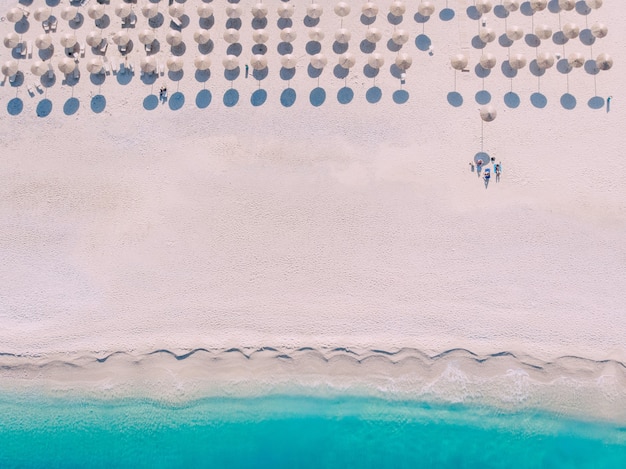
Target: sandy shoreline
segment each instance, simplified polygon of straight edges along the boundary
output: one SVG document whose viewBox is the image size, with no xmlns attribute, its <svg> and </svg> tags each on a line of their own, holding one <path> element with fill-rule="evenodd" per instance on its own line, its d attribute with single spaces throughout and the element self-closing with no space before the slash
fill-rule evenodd
<svg viewBox="0 0 626 469">
<path fill-rule="evenodd" d="M 512 82 L 498 69 L 483 82 L 499 112 L 496 121 L 484 124 L 484 150 L 503 163 L 503 180 L 485 185 L 467 163 L 481 150 L 481 122 L 475 97 L 484 85 L 472 70 L 483 51 L 467 45 L 479 24 L 465 15 L 466 2 L 448 2 L 457 11 L 454 20 L 416 23 L 411 13 L 402 20 L 411 37 L 403 48 L 414 58 L 404 86 L 409 98 L 403 105 L 392 101 L 400 82 L 386 67 L 375 81 L 382 91 L 381 101 L 371 105 L 366 96 L 374 81 L 364 75 L 365 55 L 358 47 L 366 28 L 359 20 L 359 4 L 343 22 L 354 34 L 349 46 L 358 58 L 346 81 L 334 76 L 333 34 L 340 22 L 327 1 L 321 23 L 330 64 L 319 79 L 328 99 L 316 107 L 308 99 L 318 80 L 307 75 L 307 28 L 293 17 L 299 35 L 293 47 L 303 58 L 288 85 L 280 77 L 275 2 L 270 5 L 269 77 L 260 82 L 268 97 L 260 107 L 250 102 L 260 83 L 252 79 L 225 80 L 222 67 L 224 18 L 218 15 L 211 31 L 216 40 L 211 77 L 205 84 L 194 80 L 192 26 L 184 30 L 188 47 L 184 79 L 167 84 L 183 93 L 186 103 L 176 112 L 166 105 L 144 110 L 145 98 L 155 90 L 135 77 L 125 86 L 109 75 L 99 88 L 85 74 L 74 88 L 57 83 L 46 92 L 53 109 L 46 118 L 35 115 L 41 96 L 29 97 L 24 87 L 0 87 L 0 246 L 0 352 L 53 361 L 57 356 L 124 351 L 140 354 L 155 350 L 227 349 L 237 347 L 396 349 L 409 346 L 432 356 L 453 348 L 466 348 L 481 356 L 506 351 L 547 362 L 570 354 L 592 360 L 626 360 L 626 323 L 622 317 L 626 298 L 626 228 L 624 151 L 626 115 L 622 96 L 625 32 L 613 18 L 623 17 L 623 6 L 611 1 L 587 17 L 569 11 L 561 15 L 584 27 L 601 20 L 609 25 L 609 35 L 591 49 L 577 40 L 566 45 L 567 52 L 580 51 L 591 57 L 604 50 L 614 55 L 614 68 L 594 76 L 578 68 L 569 75 L 569 93 L 577 99 L 574 109 L 565 109 L 560 100 L 567 89 L 567 78 L 554 67 L 539 79 L 525 67 Z M 461 49 L 469 53 L 470 73 L 457 72 L 456 90 L 464 99 L 459 108 L 448 102 L 455 83 L 448 57 Z M 385 44 L 393 29 L 383 4 L 375 24 L 386 34 L 379 47 L 390 66 L 396 53 Z M 242 65 L 252 45 L 249 10 L 253 2 L 242 2 Z M 623 384 L 623 372 L 612 368 L 587 376 L 582 366 L 578 377 L 591 386 L 606 375 Z M 222 99 L 232 84 L 242 97 L 236 106 L 227 108 Z M 418 34 L 427 34 L 435 47 L 432 56 L 415 45 Z M 206 109 L 197 108 L 194 98 L 206 87 L 214 97 Z M 291 107 L 281 106 L 280 95 L 290 85 L 298 97 Z M 534 19 L 558 27 L 559 15 L 545 10 Z M 99 92 L 107 99 L 102 113 L 91 111 L 92 98 Z M 495 41 L 485 47 L 502 61 L 509 51 Z M 345 85 L 355 93 L 351 103 L 339 104 L 337 95 Z M 508 20 L 530 30 L 531 18 L 518 12 Z M 7 103 L 17 96 L 23 101 L 23 111 L 10 116 Z M 79 110 L 68 116 L 62 110 L 70 97 L 79 99 Z M 504 101 L 512 86 L 522 100 L 517 108 Z M 548 104 L 540 109 L 530 100 L 539 87 Z M 490 13 L 488 23 L 502 35 L 505 22 Z M 563 48 L 547 42 L 544 49 L 557 53 Z M 520 43 L 530 60 L 536 49 Z M 3 37 L 13 26 L 3 21 L 0 28 Z M 602 98 L 603 107 L 595 110 L 594 97 Z M 354 378 L 368 381 L 361 367 Z M 508 365 L 495 368 L 505 377 Z M 609 110 L 604 99 L 615 97 Z"/>
</svg>

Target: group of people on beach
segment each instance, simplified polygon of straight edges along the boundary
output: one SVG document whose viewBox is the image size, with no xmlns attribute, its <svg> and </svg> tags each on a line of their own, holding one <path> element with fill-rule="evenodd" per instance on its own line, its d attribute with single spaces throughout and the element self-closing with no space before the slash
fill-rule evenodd
<svg viewBox="0 0 626 469">
<path fill-rule="evenodd" d="M 473 171 L 475 165 L 479 176 L 483 171 L 483 180 L 485 181 L 485 185 L 487 186 L 491 177 L 491 169 L 488 167 L 486 167 L 490 162 L 493 163 L 493 171 L 496 178 L 496 182 L 499 182 L 501 174 L 502 169 L 501 162 L 495 163 L 495 158 L 491 157 L 490 161 L 483 161 L 482 159 L 478 159 L 475 163 L 471 160 L 469 164 L 472 171 Z"/>
</svg>

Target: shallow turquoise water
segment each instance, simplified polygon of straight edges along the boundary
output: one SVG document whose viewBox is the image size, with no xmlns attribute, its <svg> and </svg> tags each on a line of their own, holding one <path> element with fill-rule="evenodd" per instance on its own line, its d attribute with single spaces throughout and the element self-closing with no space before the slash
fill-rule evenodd
<svg viewBox="0 0 626 469">
<path fill-rule="evenodd" d="M 180 467 L 269 468 L 371 467 L 390 468 L 450 467 L 455 468 L 626 467 L 626 429 L 607 424 L 567 420 L 540 413 L 500 414 L 488 409 L 459 406 L 430 406 L 423 403 L 397 402 L 351 397 L 331 399 L 277 396 L 251 399 L 207 399 L 174 406 L 141 400 L 108 401 L 55 399 L 36 396 L 0 396 L 0 468 L 27 467 L 108 467 L 157 468 Z"/>
</svg>

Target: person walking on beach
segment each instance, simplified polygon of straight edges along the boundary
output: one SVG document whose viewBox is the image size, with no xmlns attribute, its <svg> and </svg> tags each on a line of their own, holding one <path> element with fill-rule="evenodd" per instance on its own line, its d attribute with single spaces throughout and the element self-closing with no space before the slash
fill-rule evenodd
<svg viewBox="0 0 626 469">
<path fill-rule="evenodd" d="M 493 165 L 495 166 L 494 171 L 495 169 L 496 178 L 496 182 L 499 182 L 501 173 L 501 163 L 499 162 L 500 163 Z"/>
<path fill-rule="evenodd" d="M 245 66 L 245 78 L 248 78 L 249 70 L 249 66 L 247 63 Z"/>
</svg>

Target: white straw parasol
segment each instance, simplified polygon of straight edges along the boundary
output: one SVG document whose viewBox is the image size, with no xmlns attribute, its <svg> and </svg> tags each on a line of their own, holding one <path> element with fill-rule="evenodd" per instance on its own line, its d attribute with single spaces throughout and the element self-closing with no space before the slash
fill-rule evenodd
<svg viewBox="0 0 626 469">
<path fill-rule="evenodd" d="M 382 37 L 382 32 L 377 28 L 369 28 L 366 32 L 366 40 L 371 43 L 377 43 Z"/>
<path fill-rule="evenodd" d="M 41 76 L 45 74 L 48 70 L 49 68 L 47 63 L 41 60 L 37 60 L 32 64 L 30 69 L 32 73 L 36 76 Z"/>
<path fill-rule="evenodd" d="M 91 74 L 100 74 L 104 72 L 104 65 L 102 59 L 99 57 L 93 57 L 87 61 L 86 67 L 88 72 Z"/>
<path fill-rule="evenodd" d="M 404 71 L 411 67 L 412 63 L 412 58 L 406 53 L 399 53 L 396 57 L 395 61 L 395 65 L 400 69 Z"/>
<path fill-rule="evenodd" d="M 78 9 L 75 7 L 71 6 L 67 6 L 63 8 L 61 12 L 61 16 L 64 20 L 69 21 L 73 21 L 76 17 L 78 13 Z"/>
<path fill-rule="evenodd" d="M 297 35 L 296 30 L 292 28 L 286 28 L 281 31 L 280 36 L 281 40 L 284 42 L 290 43 L 294 41 L 296 39 Z"/>
<path fill-rule="evenodd" d="M 224 32 L 223 37 L 226 42 L 230 44 L 237 43 L 239 40 L 239 31 L 235 29 L 231 28 L 229 28 Z"/>
<path fill-rule="evenodd" d="M 126 18 L 131 15 L 132 10 L 130 5 L 126 3 L 119 3 L 115 8 L 115 13 L 118 17 L 122 18 Z"/>
<path fill-rule="evenodd" d="M 570 67 L 579 68 L 583 66 L 585 62 L 585 57 L 581 52 L 576 52 L 569 55 L 567 60 Z"/>
<path fill-rule="evenodd" d="M 483 121 L 487 122 L 491 122 L 495 119 L 497 115 L 497 111 L 493 105 L 488 105 L 480 108 L 480 116 Z"/>
<path fill-rule="evenodd" d="M 125 30 L 121 30 L 117 32 L 112 36 L 112 38 L 113 42 L 117 45 L 119 46 L 123 46 L 127 45 L 130 41 L 130 37 L 129 33 Z"/>
<path fill-rule="evenodd" d="M 591 32 L 594 37 L 598 38 L 602 38 L 606 37 L 608 33 L 608 29 L 606 25 L 602 23 L 596 22 L 591 27 Z"/>
<path fill-rule="evenodd" d="M 524 35 L 523 29 L 521 27 L 514 25 L 512 25 L 508 27 L 506 31 L 506 35 L 511 41 L 515 41 L 521 39 Z"/>
<path fill-rule="evenodd" d="M 185 11 L 184 4 L 178 3 L 173 3 L 173 4 L 169 6 L 168 12 L 170 16 L 177 18 L 181 18 L 185 13 Z"/>
<path fill-rule="evenodd" d="M 475 7 L 481 14 L 485 14 L 491 11 L 493 7 L 491 0 L 476 0 L 475 3 Z"/>
<path fill-rule="evenodd" d="M 103 37 L 102 34 L 101 30 L 97 29 L 91 31 L 87 34 L 86 39 L 87 44 L 91 47 L 98 47 L 102 42 Z"/>
<path fill-rule="evenodd" d="M 580 29 L 576 24 L 572 23 L 567 23 L 562 27 L 562 31 L 564 35 L 564 36 L 570 39 L 574 39 L 578 37 L 580 30 Z"/>
<path fill-rule="evenodd" d="M 156 38 L 154 31 L 150 29 L 143 29 L 138 33 L 138 37 L 139 41 L 143 44 L 149 44 L 153 43 Z"/>
<path fill-rule="evenodd" d="M 351 10 L 350 5 L 347 3 L 342 1 L 337 4 L 334 8 L 334 10 L 335 14 L 343 18 L 349 14 Z"/>
<path fill-rule="evenodd" d="M 509 58 L 509 64 L 513 69 L 518 70 L 524 68 L 527 62 L 526 58 L 523 54 L 519 53 L 514 53 L 516 54 L 512 54 Z"/>
<path fill-rule="evenodd" d="M 495 40 L 496 36 L 496 32 L 491 28 L 486 27 L 482 27 L 479 31 L 479 37 L 482 42 L 487 43 L 492 42 Z"/>
<path fill-rule="evenodd" d="M 545 24 L 540 24 L 542 25 L 538 25 L 535 29 L 535 35 L 541 39 L 549 39 L 552 35 L 552 29 L 549 25 Z"/>
<path fill-rule="evenodd" d="M 261 2 L 259 2 L 252 7 L 251 12 L 253 17 L 259 19 L 265 18 L 266 17 L 268 13 L 268 9 L 266 5 Z"/>
<path fill-rule="evenodd" d="M 157 68 L 157 64 L 155 58 L 151 56 L 145 56 L 141 58 L 140 63 L 140 68 L 142 72 L 150 74 L 155 72 Z"/>
<path fill-rule="evenodd" d="M 40 34 L 35 40 L 35 44 L 37 48 L 41 50 L 45 50 L 49 48 L 52 44 L 52 37 L 48 34 Z"/>
<path fill-rule="evenodd" d="M 553 66 L 555 62 L 555 57 L 552 53 L 543 51 L 537 54 L 536 63 L 537 61 L 537 66 L 541 69 L 547 69 Z"/>
<path fill-rule="evenodd" d="M 406 11 L 406 6 L 404 2 L 403 1 L 395 0 L 397 1 L 393 1 L 390 5 L 389 10 L 392 15 L 396 17 L 401 17 Z"/>
<path fill-rule="evenodd" d="M 307 16 L 311 18 L 316 19 L 321 17 L 323 13 L 323 8 L 320 4 L 316 3 L 312 3 L 307 6 L 306 12 L 307 10 Z"/>
<path fill-rule="evenodd" d="M 59 61 L 58 66 L 59 70 L 66 75 L 71 73 L 75 70 L 77 65 L 76 62 L 68 57 L 64 57 Z"/>
<path fill-rule="evenodd" d="M 17 7 L 13 7 L 8 11 L 6 15 L 6 19 L 10 22 L 16 23 L 20 21 L 23 18 L 24 14 L 23 10 Z"/>
<path fill-rule="evenodd" d="M 239 62 L 237 57 L 233 55 L 227 55 L 222 61 L 222 63 L 225 69 L 231 71 L 237 69 L 239 66 Z"/>
<path fill-rule="evenodd" d="M 257 29 L 259 30 L 254 30 L 253 35 L 253 39 L 255 43 L 259 44 L 263 44 L 267 42 L 269 38 L 269 36 L 268 32 L 264 29 Z"/>
<path fill-rule="evenodd" d="M 481 56 L 479 62 L 482 68 L 486 69 L 490 69 L 494 68 L 497 62 L 496 56 L 494 54 L 490 53 L 486 53 Z"/>
<path fill-rule="evenodd" d="M 194 41 L 199 44 L 207 44 L 210 40 L 210 33 L 208 30 L 204 29 L 199 29 L 194 32 Z"/>
<path fill-rule="evenodd" d="M 199 55 L 195 57 L 194 62 L 195 67 L 199 70 L 207 70 L 210 68 L 211 64 L 211 60 L 209 56 L 207 55 Z"/>
<path fill-rule="evenodd" d="M 14 48 L 20 43 L 20 39 L 18 34 L 14 32 L 9 32 L 5 37 L 3 42 L 5 47 L 10 48 Z"/>
<path fill-rule="evenodd" d="M 510 12 L 513 12 L 518 10 L 520 5 L 519 4 L 519 0 L 503 0 L 502 4 L 505 9 Z"/>
<path fill-rule="evenodd" d="M 176 30 L 169 30 L 167 34 L 166 35 L 166 41 L 169 45 L 174 46 L 174 47 L 180 45 L 183 41 L 182 33 Z"/>
<path fill-rule="evenodd" d="M 378 53 L 372 53 L 368 58 L 368 65 L 373 68 L 377 69 L 381 68 L 384 64 L 385 62 L 384 57 L 382 54 Z"/>
<path fill-rule="evenodd" d="M 316 41 L 318 42 L 324 39 L 325 35 L 323 31 L 320 27 L 315 27 L 310 29 L 309 33 L 309 37 L 312 41 Z"/>
<path fill-rule="evenodd" d="M 240 6 L 236 4 L 228 4 L 226 7 L 226 13 L 227 17 L 233 19 L 238 18 L 240 17 L 242 12 Z"/>
<path fill-rule="evenodd" d="M 66 48 L 70 48 L 74 47 L 77 43 L 77 39 L 75 35 L 72 33 L 66 33 L 61 36 L 60 41 L 61 45 Z"/>
<path fill-rule="evenodd" d="M 396 29 L 392 34 L 392 40 L 395 44 L 400 45 L 402 45 L 408 42 L 409 36 L 407 31 L 403 29 Z"/>
<path fill-rule="evenodd" d="M 371 2 L 367 2 L 362 6 L 361 10 L 363 15 L 369 18 L 373 18 L 377 16 L 379 9 L 377 5 L 375 3 Z"/>
<path fill-rule="evenodd" d="M 347 44 L 350 40 L 351 38 L 351 34 L 349 30 L 345 28 L 341 28 L 335 32 L 335 38 L 336 42 L 343 44 Z"/>
<path fill-rule="evenodd" d="M 281 18 L 289 18 L 293 16 L 295 10 L 294 5 L 290 2 L 286 3 L 282 3 L 278 6 L 277 11 L 278 16 Z"/>
<path fill-rule="evenodd" d="M 266 68 L 267 66 L 267 58 L 263 55 L 256 54 L 252 56 L 250 63 L 253 69 L 258 70 L 262 70 Z"/>
<path fill-rule="evenodd" d="M 418 6 L 418 13 L 424 17 L 429 17 L 433 15 L 435 11 L 435 6 L 432 2 L 428 1 L 422 1 Z"/>
<path fill-rule="evenodd" d="M 319 69 L 323 69 L 327 64 L 327 59 L 325 55 L 321 53 L 320 53 L 313 55 L 310 60 L 311 66 L 314 68 Z"/>
<path fill-rule="evenodd" d="M 296 67 L 297 63 L 297 58 L 295 55 L 291 54 L 287 54 L 281 57 L 281 64 L 283 68 L 288 69 L 292 69 Z"/>
<path fill-rule="evenodd" d="M 346 69 L 350 69 L 354 66 L 356 62 L 356 58 L 353 54 L 349 52 L 345 52 L 345 53 L 339 55 L 338 58 L 338 64 L 342 67 Z"/>
<path fill-rule="evenodd" d="M 530 0 L 530 5 L 531 9 L 535 12 L 540 11 L 542 11 L 547 8 L 548 0 Z"/>
<path fill-rule="evenodd" d="M 159 12 L 158 9 L 158 4 L 152 3 L 145 3 L 141 8 L 142 15 L 148 19 L 153 18 L 157 16 Z"/>
<path fill-rule="evenodd" d="M 610 69 L 613 65 L 613 60 L 611 56 L 606 53 L 602 53 L 597 56 L 596 61 L 596 65 L 598 69 L 605 71 Z"/>
<path fill-rule="evenodd" d="M 176 72 L 181 71 L 183 68 L 184 63 L 182 57 L 174 56 L 169 56 L 166 61 L 166 64 L 169 71 Z"/>
<path fill-rule="evenodd" d="M 468 59 L 466 55 L 464 54 L 459 53 L 454 55 L 450 57 L 450 62 L 453 69 L 458 70 L 462 70 L 466 68 L 468 63 Z"/>
<path fill-rule="evenodd" d="M 576 4 L 576 0 L 559 0 L 558 3 L 559 7 L 561 10 L 570 11 L 574 9 Z"/>
<path fill-rule="evenodd" d="M 198 5 L 197 10 L 198 16 L 201 18 L 210 18 L 213 14 L 213 7 L 210 5 L 206 3 L 202 3 Z"/>
<path fill-rule="evenodd" d="M 46 20 L 51 16 L 52 12 L 50 8 L 46 6 L 42 6 L 42 7 L 37 8 L 34 12 L 33 16 L 36 21 L 40 21 L 42 22 Z"/>
</svg>

